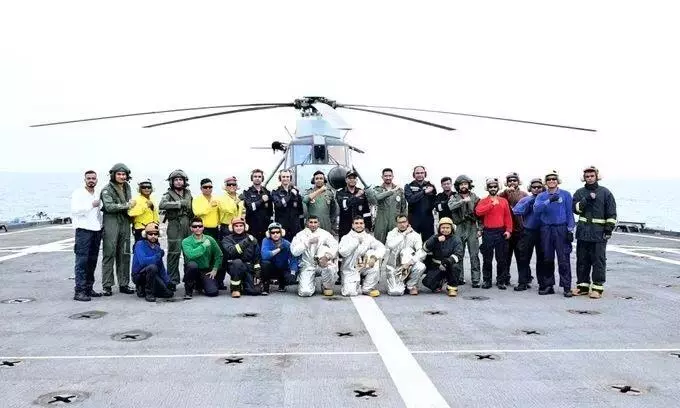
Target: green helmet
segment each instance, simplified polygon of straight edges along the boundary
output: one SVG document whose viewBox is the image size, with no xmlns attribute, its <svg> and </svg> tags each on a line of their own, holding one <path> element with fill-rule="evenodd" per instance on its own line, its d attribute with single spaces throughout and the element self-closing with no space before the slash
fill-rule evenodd
<svg viewBox="0 0 680 408">
<path fill-rule="evenodd" d="M 115 174 L 118 172 L 125 172 L 127 175 L 128 182 L 131 178 L 131 172 L 129 168 L 123 163 L 115 163 L 109 171 L 111 181 L 115 181 Z"/>
<path fill-rule="evenodd" d="M 463 182 L 467 182 L 469 185 L 469 190 L 471 190 L 474 188 L 473 184 L 473 180 L 468 176 L 464 174 L 462 174 L 457 177 L 454 183 L 454 187 L 457 192 L 461 191 L 459 190 L 460 186 Z"/>
<path fill-rule="evenodd" d="M 181 169 L 177 169 L 173 171 L 172 171 L 168 177 L 167 180 L 169 183 L 169 187 L 173 189 L 173 180 L 176 178 L 183 178 L 185 183 L 185 187 L 189 186 L 187 174 L 182 170 Z"/>
</svg>

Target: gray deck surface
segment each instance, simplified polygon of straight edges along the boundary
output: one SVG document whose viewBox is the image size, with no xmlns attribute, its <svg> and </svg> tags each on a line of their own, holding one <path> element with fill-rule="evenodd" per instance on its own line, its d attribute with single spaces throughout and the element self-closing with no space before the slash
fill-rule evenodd
<svg viewBox="0 0 680 408">
<path fill-rule="evenodd" d="M 35 301 L 0 305 L 0 407 L 61 406 L 110 407 L 407 407 L 354 303 L 349 298 L 299 298 L 291 286 L 285 294 L 274 292 L 269 297 L 232 299 L 224 292 L 217 298 L 196 297 L 182 302 L 183 287 L 178 288 L 176 302 L 149 303 L 132 295 L 115 294 L 85 303 L 73 301 L 73 241 L 44 245 L 74 237 L 72 230 L 53 227 L 0 236 L 0 300 L 32 297 Z M 609 247 L 664 258 L 677 263 L 642 258 L 610 250 L 604 299 L 595 301 L 586 297 L 538 296 L 536 284 L 527 292 L 474 289 L 461 285 L 457 299 L 423 290 L 419 296 L 389 297 L 384 294 L 374 300 L 412 355 L 450 407 L 679 407 L 680 401 L 680 356 L 680 313 L 680 241 L 616 233 Z M 153 334 L 144 341 L 115 341 L 113 335 L 138 330 Z M 70 315 L 90 311 L 107 312 L 102 318 L 70 319 Z M 28 252 L 43 251 L 5 260 L 1 259 L 35 245 Z M 54 392 L 63 397 L 78 395 L 67 403 L 46 395 Z M 101 290 L 101 257 L 96 274 L 96 290 Z M 630 386 L 634 390 L 623 393 L 611 386 Z M 356 391 L 372 391 L 375 396 L 357 397 Z M 514 284 L 517 276 L 514 261 L 511 272 Z M 571 254 L 575 286 L 575 253 Z M 470 296 L 485 296 L 484 300 L 466 299 Z M 466 260 L 466 277 L 469 283 L 469 265 Z M 580 315 L 576 310 L 598 312 Z M 258 313 L 252 318 L 242 313 Z"/>
</svg>

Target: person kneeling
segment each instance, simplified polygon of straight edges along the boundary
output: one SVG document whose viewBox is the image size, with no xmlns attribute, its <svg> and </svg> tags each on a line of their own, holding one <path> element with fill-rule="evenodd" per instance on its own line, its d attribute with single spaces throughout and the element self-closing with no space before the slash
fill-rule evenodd
<svg viewBox="0 0 680 408">
<path fill-rule="evenodd" d="M 182 249 L 185 263 L 183 280 L 185 288 L 185 299 L 192 299 L 194 289 L 203 289 L 206 296 L 213 297 L 218 296 L 218 284 L 215 278 L 217 274 L 217 268 L 222 264 L 222 252 L 219 246 L 213 237 L 204 234 L 204 225 L 201 217 L 194 217 L 191 223 L 191 227 L 192 235 L 182 240 Z"/>
<path fill-rule="evenodd" d="M 320 228 L 319 217 L 310 214 L 307 221 L 307 228 L 297 233 L 291 243 L 291 252 L 294 257 L 299 257 L 298 296 L 305 297 L 311 296 L 315 293 L 317 276 L 321 276 L 321 284 L 324 296 L 333 296 L 333 287 L 337 277 L 337 257 L 338 243 L 330 232 Z"/>
<path fill-rule="evenodd" d="M 297 259 L 292 254 L 290 248 L 291 244 L 288 240 L 284 239 L 285 231 L 279 223 L 275 222 L 269 225 L 263 242 L 261 251 L 263 284 L 262 295 L 268 295 L 271 279 L 274 278 L 278 280 L 278 292 L 285 292 L 287 285 L 295 284 L 297 268 Z"/>
<path fill-rule="evenodd" d="M 226 258 L 229 262 L 228 272 L 230 276 L 230 282 L 232 297 L 241 297 L 241 290 L 247 295 L 256 296 L 262 294 L 254 285 L 254 278 L 256 274 L 260 273 L 261 266 L 260 261 L 261 256 L 258 241 L 254 236 L 247 233 L 248 226 L 242 218 L 233 218 L 229 227 L 231 234 L 224 237 L 222 243 Z"/>
<path fill-rule="evenodd" d="M 385 246 L 371 235 L 365 232 L 363 216 L 355 216 L 352 223 L 352 230 L 340 240 L 338 252 L 343 257 L 342 266 L 342 287 L 341 291 L 343 296 L 357 296 L 360 290 L 364 294 L 374 297 L 381 295 L 377 288 L 380 276 L 380 261 L 386 253 Z M 360 277 L 364 277 L 363 284 Z"/>
<path fill-rule="evenodd" d="M 136 286 L 137 297 L 145 297 L 147 302 L 156 302 L 156 297 L 169 298 L 173 296 L 173 292 L 168 288 L 170 281 L 165 267 L 163 263 L 164 250 L 159 246 L 159 229 L 158 224 L 150 223 L 145 226 L 141 233 L 141 239 L 135 243 L 133 251 L 132 278 Z"/>
<path fill-rule="evenodd" d="M 409 294 L 414 295 L 418 295 L 418 288 L 419 280 L 426 268 L 424 264 L 416 257 L 422 246 L 422 239 L 419 233 L 415 232 L 409 224 L 408 220 L 406 215 L 402 214 L 396 217 L 397 227 L 393 229 L 388 233 L 386 241 L 387 255 L 383 266 L 385 273 L 388 294 L 392 296 L 402 296 L 407 288 Z"/>
<path fill-rule="evenodd" d="M 427 268 L 426 272 L 426 276 L 423 280 L 423 285 L 435 292 L 440 289 L 444 280 L 447 282 L 447 294 L 452 297 L 457 295 L 458 278 L 461 272 L 464 249 L 461 240 L 457 236 L 453 235 L 454 225 L 450 218 L 444 217 L 439 222 L 439 233 L 431 237 L 424 243 L 419 256 L 420 260 L 427 258 L 426 264 Z"/>
</svg>

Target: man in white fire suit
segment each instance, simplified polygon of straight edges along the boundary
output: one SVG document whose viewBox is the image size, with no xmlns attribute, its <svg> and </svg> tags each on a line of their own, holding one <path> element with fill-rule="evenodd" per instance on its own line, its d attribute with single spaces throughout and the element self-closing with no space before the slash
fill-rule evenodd
<svg viewBox="0 0 680 408">
<path fill-rule="evenodd" d="M 388 233 L 386 241 L 387 254 L 385 258 L 386 260 L 383 264 L 383 269 L 385 274 L 388 294 L 392 296 L 402 296 L 405 292 L 405 286 L 410 295 L 417 295 L 419 281 L 426 268 L 424 263 L 419 260 L 416 255 L 422 247 L 422 239 L 419 233 L 415 232 L 409 224 L 407 216 L 403 214 L 396 216 L 396 221 L 397 227 L 393 229 Z"/>
<path fill-rule="evenodd" d="M 293 256 L 299 257 L 298 296 L 308 297 L 314 295 L 316 286 L 315 277 L 320 273 L 323 292 L 324 296 L 332 296 L 334 284 L 338 276 L 337 260 L 338 248 L 338 243 L 331 233 L 320 228 L 319 218 L 314 215 L 309 215 L 307 221 L 307 228 L 297 233 L 291 243 L 290 249 Z"/>
<path fill-rule="evenodd" d="M 351 231 L 340 239 L 338 251 L 342 259 L 342 287 L 341 292 L 343 296 L 357 296 L 361 293 L 374 297 L 381 295 L 377 288 L 380 276 L 380 262 L 386 251 L 383 244 L 365 231 L 364 218 L 358 214 L 353 220 Z M 360 282 L 363 276 L 363 284 Z"/>
</svg>

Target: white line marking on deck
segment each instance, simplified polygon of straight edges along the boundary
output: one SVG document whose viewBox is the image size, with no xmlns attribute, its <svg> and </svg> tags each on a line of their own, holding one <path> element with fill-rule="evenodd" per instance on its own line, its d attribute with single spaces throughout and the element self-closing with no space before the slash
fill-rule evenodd
<svg viewBox="0 0 680 408">
<path fill-rule="evenodd" d="M 407 408 L 441 407 L 450 407 L 405 345 L 376 303 L 371 297 L 363 296 L 352 297 L 353 303 L 381 357 Z"/>
<path fill-rule="evenodd" d="M 70 226 L 60 226 L 40 227 L 23 229 L 16 231 L 12 231 L 1 233 L 0 232 L 0 237 L 16 234 L 45 230 L 62 229 L 73 229 L 73 227 L 69 225 Z"/>
<path fill-rule="evenodd" d="M 31 254 L 35 253 L 44 252 L 60 251 L 64 249 L 63 246 L 64 244 L 68 244 L 75 241 L 75 238 L 68 238 L 66 239 L 48 243 L 47 244 L 31 246 L 19 252 L 13 254 L 0 257 L 0 262 L 17 258 Z"/>
<path fill-rule="evenodd" d="M 308 356 L 338 356 L 361 355 L 379 355 L 378 351 L 340 351 L 336 352 L 274 352 L 252 353 L 229 353 L 179 354 L 107 355 L 80 355 L 12 356 L 0 356 L 0 360 L 80 360 L 115 359 L 167 359 L 200 358 L 245 357 Z M 410 351 L 411 354 L 475 354 L 486 353 L 501 354 L 534 353 L 538 354 L 547 353 L 620 353 L 625 352 L 634 353 L 680 352 L 680 345 L 676 348 L 634 348 L 590 349 L 586 348 L 578 349 L 472 349 L 450 350 L 430 350 Z"/>
<path fill-rule="evenodd" d="M 657 236 L 649 234 L 626 233 L 618 232 L 614 232 L 614 234 L 624 236 L 632 236 L 646 238 L 658 239 L 663 240 L 667 240 L 671 241 L 680 242 L 680 239 L 668 237 Z"/>
<path fill-rule="evenodd" d="M 640 253 L 625 249 L 619 247 L 615 245 L 608 245 L 607 250 L 621 253 L 638 257 L 645 258 L 676 265 L 680 265 L 680 261 L 651 255 Z"/>
</svg>

